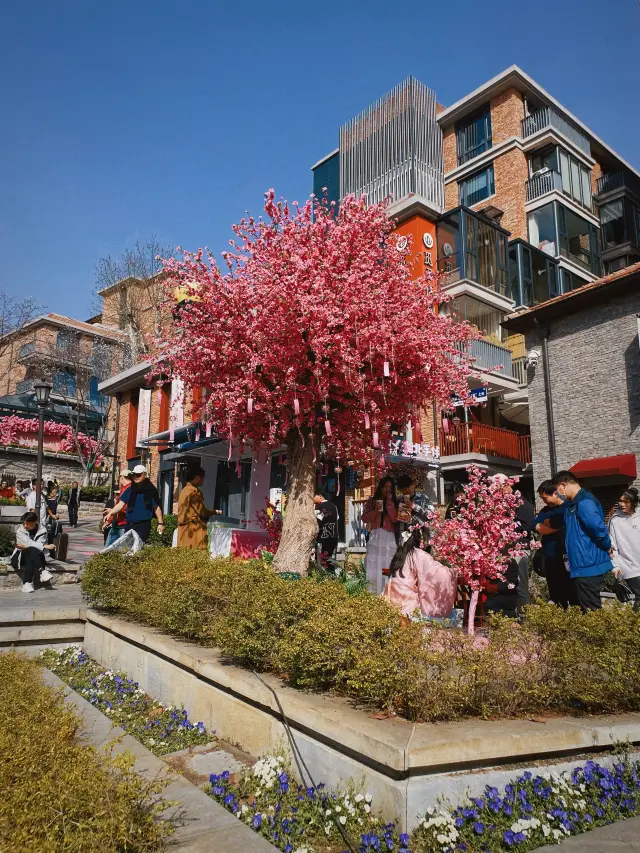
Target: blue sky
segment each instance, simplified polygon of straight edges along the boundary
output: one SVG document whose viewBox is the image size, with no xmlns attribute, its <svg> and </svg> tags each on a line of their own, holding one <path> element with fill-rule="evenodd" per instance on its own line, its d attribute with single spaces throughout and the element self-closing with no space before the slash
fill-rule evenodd
<svg viewBox="0 0 640 853">
<path fill-rule="evenodd" d="M 232 2 L 228 0 L 113 0 L 103 3 L 69 0 L 5 0 L 0 41 L 0 88 L 4 118 L 0 144 L 0 290 L 36 297 L 50 309 L 81 318 L 89 316 L 97 260 L 154 234 L 162 241 L 192 249 L 206 245 L 218 253 L 231 237 L 229 226 L 248 209 L 259 213 L 263 191 L 273 185 L 279 195 L 300 200 L 311 191 L 310 166 L 337 144 L 338 126 L 411 73 L 436 90 L 439 102 L 448 105 L 512 63 L 516 62 L 636 167 L 640 167 L 640 64 L 640 6 L 636 0 L 537 0 L 536 4 L 500 0 L 406 3 L 353 0 L 312 2 Z"/>
</svg>

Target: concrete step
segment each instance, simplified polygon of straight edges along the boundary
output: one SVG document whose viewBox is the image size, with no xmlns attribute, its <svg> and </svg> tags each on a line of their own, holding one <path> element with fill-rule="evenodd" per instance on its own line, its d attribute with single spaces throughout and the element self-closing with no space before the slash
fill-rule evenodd
<svg viewBox="0 0 640 853">
<path fill-rule="evenodd" d="M 82 642 L 84 638 L 84 622 L 77 620 L 75 621 L 36 622 L 8 625 L 4 624 L 0 625 L 0 648 L 38 644 L 43 645 L 56 644 L 62 641 L 68 644 L 76 642 Z"/>
</svg>

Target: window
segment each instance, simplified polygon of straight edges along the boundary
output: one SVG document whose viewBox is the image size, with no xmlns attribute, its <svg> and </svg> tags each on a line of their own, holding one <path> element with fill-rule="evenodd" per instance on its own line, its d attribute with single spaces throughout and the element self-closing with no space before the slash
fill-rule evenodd
<svg viewBox="0 0 640 853">
<path fill-rule="evenodd" d="M 580 205 L 590 210 L 592 209 L 591 181 L 590 170 L 574 157 L 568 154 L 564 149 L 559 148 L 559 161 L 563 192 L 570 197 Z"/>
<path fill-rule="evenodd" d="M 501 343 L 502 333 L 501 321 L 502 317 L 501 312 L 469 296 L 463 295 L 452 300 L 449 307 L 450 312 L 457 320 L 465 320 L 477 327 L 485 338 L 489 338 L 497 343 Z"/>
<path fill-rule="evenodd" d="M 53 393 L 63 396 L 75 396 L 76 392 L 76 381 L 74 376 L 70 373 L 66 371 L 58 371 L 53 378 Z"/>
<path fill-rule="evenodd" d="M 633 205 L 634 219 L 635 229 L 635 241 L 636 246 L 640 246 L 640 210 L 637 206 Z"/>
<path fill-rule="evenodd" d="M 459 185 L 459 194 L 460 204 L 468 207 L 472 207 L 495 193 L 494 181 L 494 175 L 493 164 L 491 166 L 461 181 Z"/>
<path fill-rule="evenodd" d="M 56 349 L 65 349 L 77 345 L 77 333 L 68 329 L 64 329 L 59 331 L 58 331 L 56 339 Z"/>
<path fill-rule="evenodd" d="M 517 305 L 532 305 L 547 301 L 558 293 L 558 283 L 557 262 L 549 258 L 549 256 L 520 240 L 516 240 L 510 247 L 510 268 L 512 293 Z"/>
<path fill-rule="evenodd" d="M 492 147 L 491 130 L 491 120 L 490 107 L 487 105 L 467 119 L 456 126 L 456 137 L 458 161 L 458 166 L 463 164 Z"/>
<path fill-rule="evenodd" d="M 559 268 L 561 278 L 562 294 L 579 288 L 589 283 L 588 280 L 584 279 L 572 272 L 564 268 Z"/>
<path fill-rule="evenodd" d="M 31 392 L 33 391 L 34 381 L 33 379 L 26 379 L 20 381 L 16 383 L 16 394 Z"/>
<path fill-rule="evenodd" d="M 627 256 L 621 256 L 605 263 L 605 274 L 609 274 L 621 269 L 622 269 L 628 265 L 628 261 Z"/>
<path fill-rule="evenodd" d="M 614 247 L 626 242 L 626 230 L 624 212 L 624 204 L 622 198 L 600 207 L 600 219 L 601 225 L 602 245 L 604 250 Z"/>
<path fill-rule="evenodd" d="M 18 357 L 21 358 L 25 357 L 35 352 L 36 348 L 36 343 L 33 341 L 20 346 Z"/>
<path fill-rule="evenodd" d="M 537 209 L 528 215 L 528 222 L 529 242 L 534 246 L 552 256 L 556 256 L 557 252 L 556 245 L 556 227 L 553 202 Z"/>
<path fill-rule="evenodd" d="M 551 146 L 531 155 L 530 164 L 531 176 L 542 171 L 559 171 L 558 166 L 558 158 L 557 154 L 558 150 L 556 146 Z"/>
<path fill-rule="evenodd" d="M 593 225 L 562 205 L 557 204 L 558 218 L 558 227 L 560 254 L 588 268 L 595 274 L 599 274 L 600 270 L 597 230 Z"/>
</svg>

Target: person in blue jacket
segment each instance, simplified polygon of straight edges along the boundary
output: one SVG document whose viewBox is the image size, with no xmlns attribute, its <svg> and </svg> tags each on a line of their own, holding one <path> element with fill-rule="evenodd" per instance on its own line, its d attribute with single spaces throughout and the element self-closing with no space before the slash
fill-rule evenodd
<svg viewBox="0 0 640 853">
<path fill-rule="evenodd" d="M 583 611 L 599 609 L 601 605 L 600 595 L 606 574 L 613 569 L 610 553 L 612 545 L 604 519 L 604 513 L 598 500 L 590 493 L 581 487 L 575 476 L 569 471 L 560 471 L 552 480 L 558 494 L 566 498 L 565 525 L 565 550 L 568 558 L 570 574 L 578 602 Z"/>
</svg>

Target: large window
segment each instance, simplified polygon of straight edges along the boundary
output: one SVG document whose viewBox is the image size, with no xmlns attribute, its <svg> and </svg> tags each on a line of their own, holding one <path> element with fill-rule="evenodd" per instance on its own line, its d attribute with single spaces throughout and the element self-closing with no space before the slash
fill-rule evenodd
<svg viewBox="0 0 640 853">
<path fill-rule="evenodd" d="M 74 375 L 66 371 L 60 371 L 53 376 L 53 393 L 56 394 L 67 397 L 73 397 L 76 393 L 76 380 Z"/>
<path fill-rule="evenodd" d="M 495 190 L 494 183 L 494 175 L 493 165 L 459 182 L 459 198 L 460 204 L 470 207 L 480 202 L 494 194 Z"/>
<path fill-rule="evenodd" d="M 564 293 L 577 289 L 589 283 L 589 281 L 564 268 L 560 268 L 561 280 L 561 292 Z"/>
<path fill-rule="evenodd" d="M 558 204 L 557 209 L 559 242 L 560 254 L 585 267 L 595 274 L 600 274 L 600 266 L 597 229 L 592 224 L 562 205 Z"/>
<path fill-rule="evenodd" d="M 549 170 L 559 172 L 558 163 L 558 150 L 556 146 L 550 146 L 532 154 L 530 158 L 530 170 L 532 176 L 537 173 Z"/>
<path fill-rule="evenodd" d="M 490 107 L 487 105 L 456 126 L 456 134 L 458 165 L 462 165 L 476 156 L 491 148 L 492 144 L 491 133 L 491 120 Z"/>
<path fill-rule="evenodd" d="M 529 242 L 534 246 L 551 256 L 557 256 L 556 235 L 556 228 L 554 208 L 554 204 L 550 203 L 533 211 L 528 217 L 528 222 Z"/>
<path fill-rule="evenodd" d="M 588 210 L 592 210 L 591 179 L 590 170 L 583 164 L 563 149 L 558 148 L 563 190 L 566 195 Z"/>
<path fill-rule="evenodd" d="M 58 331 L 56 339 L 56 349 L 66 349 L 75 346 L 78 341 L 77 333 L 68 329 L 63 329 Z"/>
<path fill-rule="evenodd" d="M 448 275 L 449 282 L 466 278 L 505 295 L 507 287 L 507 234 L 500 228 L 485 219 L 462 210 L 456 210 L 439 221 L 437 226 L 438 270 Z"/>
<path fill-rule="evenodd" d="M 558 277 L 557 262 L 548 257 L 544 252 L 540 251 L 520 240 L 516 240 L 510 246 L 510 269 L 511 295 L 517 305 L 533 305 L 546 301 L 558 294 Z"/>
<path fill-rule="evenodd" d="M 483 337 L 501 345 L 502 339 L 501 312 L 467 295 L 454 298 L 449 305 L 448 311 L 458 320 L 468 321 L 479 329 Z"/>
<path fill-rule="evenodd" d="M 602 242 L 603 250 L 612 248 L 626 242 L 626 229 L 624 213 L 624 203 L 623 199 L 619 199 L 608 204 L 602 205 L 599 210 L 600 215 Z"/>
</svg>

